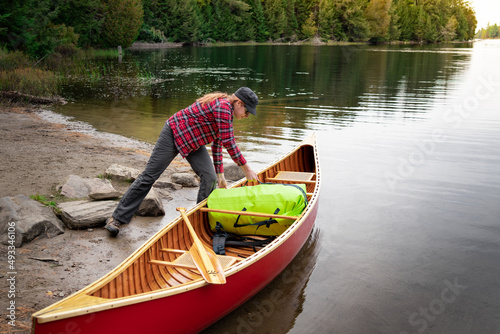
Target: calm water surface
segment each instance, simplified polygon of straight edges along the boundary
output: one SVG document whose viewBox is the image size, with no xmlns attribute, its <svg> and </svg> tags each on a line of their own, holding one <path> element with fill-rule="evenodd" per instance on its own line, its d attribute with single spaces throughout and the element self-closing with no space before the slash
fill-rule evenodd
<svg viewBox="0 0 500 334">
<path fill-rule="evenodd" d="M 207 48 L 185 48 L 127 53 L 122 60 L 103 60 L 105 71 L 90 79 L 72 78 L 63 92 L 72 102 L 54 111 L 90 124 L 99 130 L 154 143 L 166 119 L 204 93 L 215 90 L 232 92 L 243 84 L 252 87 L 261 99 L 257 116 L 235 123 L 237 140 L 250 164 L 259 169 L 286 152 L 311 132 L 317 131 L 323 183 L 316 226 L 308 243 L 286 271 L 255 297 L 203 333 L 500 333 L 500 75 L 500 44 L 497 40 L 473 43 L 433 46 L 259 46 Z"/>
</svg>

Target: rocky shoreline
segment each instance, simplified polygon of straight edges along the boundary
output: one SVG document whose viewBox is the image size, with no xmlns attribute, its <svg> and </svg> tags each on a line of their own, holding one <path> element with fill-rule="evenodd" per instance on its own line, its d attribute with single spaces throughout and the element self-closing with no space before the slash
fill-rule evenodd
<svg viewBox="0 0 500 334">
<path fill-rule="evenodd" d="M 109 140 L 81 133 L 72 129 L 66 124 L 55 124 L 41 118 L 37 107 L 20 107 L 2 106 L 0 110 L 0 173 L 1 177 L 0 200 L 0 227 L 2 234 L 0 258 L 4 264 L 0 276 L 0 307 L 3 311 L 14 303 L 15 307 L 0 323 L 0 332 L 29 333 L 31 328 L 31 314 L 83 288 L 114 268 L 155 233 L 178 215 L 174 208 L 178 206 L 190 207 L 196 203 L 197 181 L 189 165 L 178 157 L 170 166 L 156 185 L 152 200 L 153 204 L 123 228 L 118 238 L 110 238 L 102 227 L 105 219 L 117 204 L 117 198 L 127 189 L 131 181 L 144 167 L 149 157 L 150 150 L 126 147 Z M 26 205 L 34 212 L 40 211 L 41 220 L 37 224 L 19 212 Z M 56 204 L 57 210 L 44 206 L 29 196 L 45 199 Z M 25 237 L 21 235 L 29 230 L 25 225 L 32 226 L 29 235 Z M 10 238 L 9 228 L 18 230 Z M 107 195 L 103 195 L 102 187 L 106 188 Z M 90 207 L 89 211 L 82 211 L 85 206 Z M 91 220 L 89 212 L 94 212 Z M 16 253 L 8 252 L 14 248 Z"/>
</svg>

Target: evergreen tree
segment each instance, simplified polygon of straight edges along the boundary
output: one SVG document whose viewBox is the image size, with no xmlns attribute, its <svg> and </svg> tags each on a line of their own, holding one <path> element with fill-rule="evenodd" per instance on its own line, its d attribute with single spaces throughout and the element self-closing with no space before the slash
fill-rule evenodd
<svg viewBox="0 0 500 334">
<path fill-rule="evenodd" d="M 367 37 L 368 31 L 368 26 L 364 16 L 364 10 L 365 0 L 332 0 L 335 5 L 335 16 L 340 22 L 342 29 L 343 35 L 346 36 L 349 41 L 354 41 L 361 40 Z"/>
<path fill-rule="evenodd" d="M 457 25 L 458 27 L 458 22 L 455 16 L 451 16 L 448 20 L 447 24 L 441 29 L 441 36 L 444 41 L 450 41 L 454 39 L 456 35 Z"/>
<path fill-rule="evenodd" d="M 297 19 L 295 13 L 295 0 L 282 0 L 283 2 L 283 6 L 285 9 L 285 13 L 287 21 L 286 22 L 286 26 L 284 32 L 284 36 L 293 40 L 297 40 L 298 24 Z"/>
<path fill-rule="evenodd" d="M 320 36 L 330 40 L 342 40 L 347 39 L 347 36 L 343 33 L 341 24 L 336 14 L 336 8 L 334 3 L 330 0 L 320 0 L 318 8 L 318 29 Z"/>
<path fill-rule="evenodd" d="M 287 22 L 285 11 L 282 0 L 267 0 L 265 3 L 264 12 L 267 20 L 268 26 L 268 31 L 271 39 L 276 40 L 280 39 L 285 31 Z"/>
<path fill-rule="evenodd" d="M 236 22 L 234 17 L 232 16 L 231 9 L 226 2 L 222 0 L 218 0 L 217 3 L 219 8 L 220 18 L 217 23 L 219 34 L 219 39 L 222 41 L 236 41 Z"/>
<path fill-rule="evenodd" d="M 58 9 L 58 16 L 51 21 L 55 24 L 70 26 L 74 28 L 74 32 L 79 35 L 78 41 L 78 45 L 84 47 L 92 46 L 97 46 L 101 43 L 100 36 L 101 26 L 103 22 L 101 0 L 56 0 L 52 2 Z"/>
<path fill-rule="evenodd" d="M 302 33 L 306 38 L 310 39 L 316 36 L 316 35 L 318 31 L 317 25 L 315 20 L 315 16 L 313 12 L 311 12 L 309 17 L 304 23 L 302 27 Z"/>
<path fill-rule="evenodd" d="M 195 0 L 171 0 L 170 15 L 169 21 L 170 27 L 168 32 L 173 41 L 178 42 L 187 42 L 191 43 L 199 41 L 201 37 L 201 12 Z"/>
<path fill-rule="evenodd" d="M 302 28 L 306 22 L 306 20 L 310 20 L 311 11 L 315 17 L 318 15 L 317 10 L 317 0 L 295 0 L 295 9 L 296 13 L 297 27 L 299 27 L 299 39 L 308 38 L 302 34 Z"/>
<path fill-rule="evenodd" d="M 254 34 L 254 26 L 251 22 L 251 18 L 252 14 L 251 10 L 252 6 L 244 1 L 238 0 L 229 0 L 229 5 L 231 20 L 233 20 L 235 28 L 234 35 L 230 41 L 246 41 L 253 38 Z"/>
<path fill-rule="evenodd" d="M 468 23 L 468 30 L 466 34 L 466 40 L 470 40 L 474 38 L 474 36 L 477 26 L 477 21 L 474 9 L 470 6 L 470 4 L 466 2 L 465 4 L 464 2 L 464 14 Z"/>
<path fill-rule="evenodd" d="M 143 22 L 143 10 L 140 0 L 104 0 L 103 5 L 104 20 L 102 33 L 103 35 L 103 40 L 106 46 L 111 47 L 121 46 L 127 48 L 136 40 Z"/>
<path fill-rule="evenodd" d="M 266 24 L 264 12 L 261 0 L 253 0 L 253 19 L 255 23 L 255 40 L 258 42 L 262 42 L 266 41 L 269 35 Z"/>
<path fill-rule="evenodd" d="M 391 8 L 392 0 L 371 0 L 368 6 L 365 11 L 365 16 L 368 22 L 369 34 L 369 38 L 374 41 L 386 40 L 388 37 L 391 18 L 389 13 Z"/>
<path fill-rule="evenodd" d="M 400 40 L 404 40 L 408 41 L 414 39 L 414 30 L 416 19 L 416 7 L 413 2 L 408 0 L 394 0 L 393 3 L 395 9 L 394 10 L 398 19 L 396 25 L 399 29 L 400 33 Z"/>
<path fill-rule="evenodd" d="M 393 1 L 389 10 L 390 20 L 388 31 L 388 38 L 390 41 L 399 40 L 401 32 L 398 23 L 399 18 L 397 13 L 397 9 Z"/>
</svg>

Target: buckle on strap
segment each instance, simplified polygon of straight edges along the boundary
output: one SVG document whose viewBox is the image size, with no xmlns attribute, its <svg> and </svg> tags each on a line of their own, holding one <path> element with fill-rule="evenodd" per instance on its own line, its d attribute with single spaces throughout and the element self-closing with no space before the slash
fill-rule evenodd
<svg viewBox="0 0 500 334">
<path fill-rule="evenodd" d="M 227 237 L 227 232 L 225 232 L 220 222 L 216 222 L 216 231 L 213 237 L 213 249 L 216 254 L 221 255 L 226 255 L 225 250 L 225 245 Z"/>
</svg>

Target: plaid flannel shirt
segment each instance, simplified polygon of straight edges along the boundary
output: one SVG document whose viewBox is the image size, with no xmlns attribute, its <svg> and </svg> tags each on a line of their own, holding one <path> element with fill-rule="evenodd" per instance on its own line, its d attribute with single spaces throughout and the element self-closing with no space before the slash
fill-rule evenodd
<svg viewBox="0 0 500 334">
<path fill-rule="evenodd" d="M 181 156 L 185 158 L 192 152 L 196 151 L 200 146 L 212 143 L 212 153 L 214 165 L 216 173 L 223 173 L 224 170 L 223 165 L 222 147 L 225 147 L 231 157 L 236 164 L 240 166 L 246 164 L 246 162 L 235 142 L 233 126 L 233 110 L 232 106 L 228 100 L 223 98 L 219 98 L 203 106 L 198 102 L 194 103 L 189 107 L 179 111 L 170 117 L 167 121 L 172 129 L 175 144 Z"/>
</svg>

